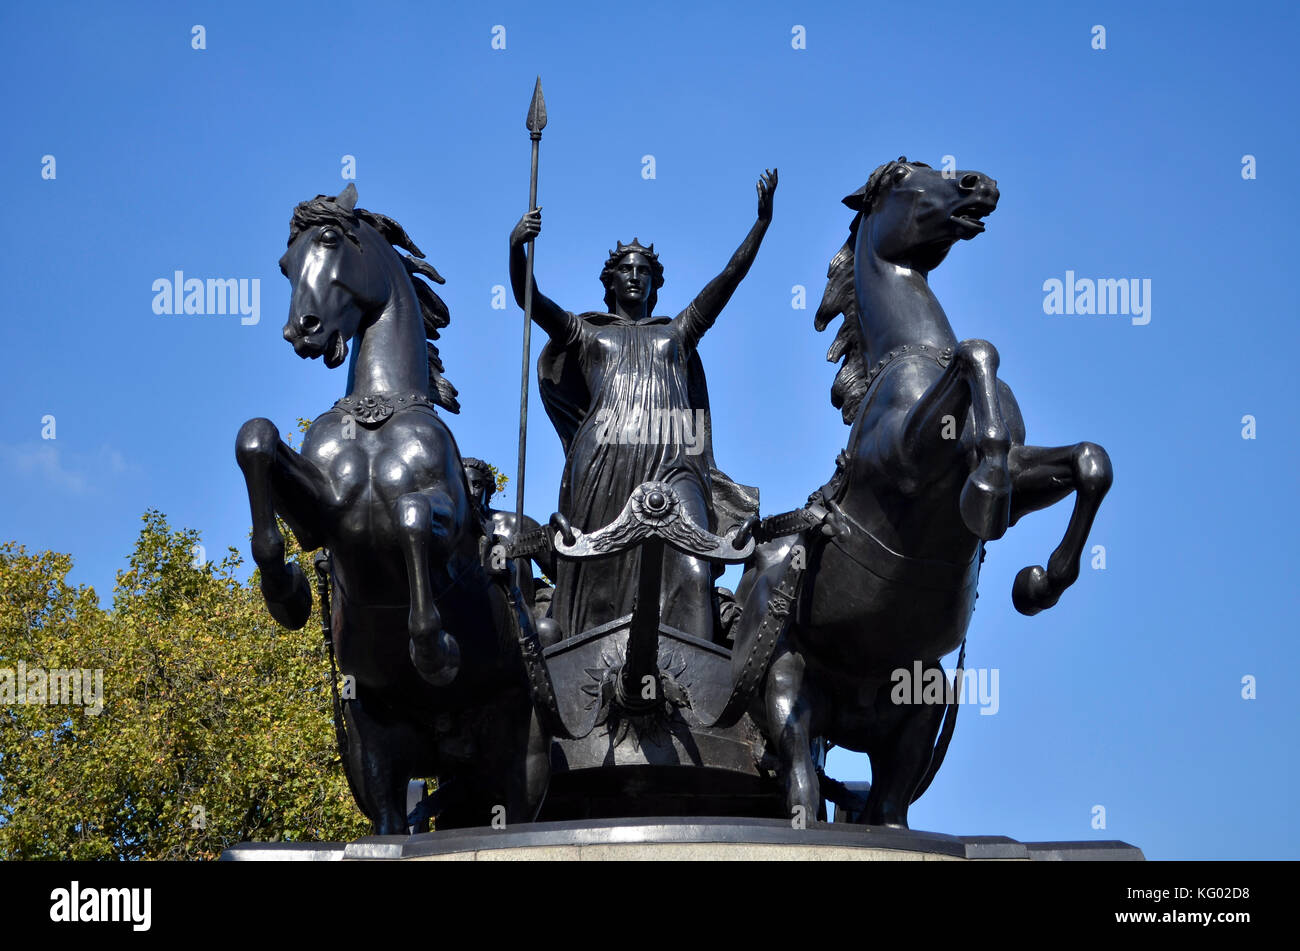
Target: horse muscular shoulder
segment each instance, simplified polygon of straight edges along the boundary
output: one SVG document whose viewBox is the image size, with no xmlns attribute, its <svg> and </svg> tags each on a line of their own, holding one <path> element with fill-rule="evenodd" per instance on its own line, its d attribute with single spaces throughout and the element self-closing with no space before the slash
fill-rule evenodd
<svg viewBox="0 0 1300 951">
<path fill-rule="evenodd" d="M 325 474 L 331 477 L 341 492 L 336 501 L 342 505 L 370 504 L 388 507 L 404 494 L 440 490 L 453 492 L 460 485 L 458 455 L 453 438 L 444 423 L 428 408 L 416 408 L 398 412 L 378 428 L 372 429 L 350 420 L 337 410 L 324 414 L 313 423 L 305 439 L 303 454 Z"/>
</svg>

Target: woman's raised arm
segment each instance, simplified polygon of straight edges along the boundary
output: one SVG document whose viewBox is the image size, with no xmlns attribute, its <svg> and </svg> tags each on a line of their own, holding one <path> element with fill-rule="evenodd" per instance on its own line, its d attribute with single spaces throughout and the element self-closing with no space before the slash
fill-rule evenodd
<svg viewBox="0 0 1300 951">
<path fill-rule="evenodd" d="M 520 308 L 524 309 L 527 274 L 527 257 L 523 246 L 540 233 L 541 226 L 540 207 L 525 214 L 516 225 L 510 236 L 510 277 L 515 300 Z M 576 317 L 540 293 L 534 276 L 532 292 L 531 317 L 550 337 L 558 341 L 567 342 L 573 333 Z"/>
<path fill-rule="evenodd" d="M 722 272 L 707 284 L 691 303 L 674 321 L 683 328 L 688 343 L 693 346 L 713 324 L 750 268 L 772 217 L 773 196 L 777 183 L 777 170 L 765 171 L 757 184 L 758 200 L 758 213 L 757 220 Z"/>
</svg>

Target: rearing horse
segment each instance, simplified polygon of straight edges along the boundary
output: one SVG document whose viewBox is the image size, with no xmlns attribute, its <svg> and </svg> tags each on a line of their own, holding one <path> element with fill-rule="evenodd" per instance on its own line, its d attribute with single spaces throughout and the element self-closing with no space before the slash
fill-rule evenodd
<svg viewBox="0 0 1300 951">
<path fill-rule="evenodd" d="M 938 661 L 965 642 L 985 543 L 998 538 L 1023 515 L 1077 495 L 1065 536 L 1046 564 L 1020 570 L 1011 592 L 1016 609 L 1029 616 L 1052 606 L 1078 576 L 1080 559 L 1093 519 L 1113 477 L 1104 449 L 1089 442 L 1057 448 L 1026 446 L 1022 415 L 1010 388 L 997 377 L 999 354 L 987 340 L 958 340 L 927 279 L 956 242 L 980 235 L 999 198 L 996 182 L 978 171 L 947 173 L 901 158 L 875 169 L 865 186 L 843 201 L 855 212 L 848 239 L 830 264 L 827 288 L 815 319 L 819 332 L 837 315 L 845 316 L 827 359 L 844 361 L 832 388 L 832 401 L 853 429 L 832 481 L 811 497 L 803 534 L 761 546 L 736 595 L 744 606 L 736 639 L 736 669 L 764 654 L 773 657 L 762 692 L 767 738 L 781 761 L 789 809 L 816 816 L 821 794 L 812 744 L 823 741 L 871 755 L 872 786 L 861 817 L 868 823 L 906 827 L 908 806 L 925 790 L 942 760 L 958 707 L 943 702 L 914 704 L 896 691 L 898 670 L 914 677 L 917 667 L 947 683 Z M 763 618 L 791 613 L 783 634 L 764 643 Z"/>
<path fill-rule="evenodd" d="M 439 827 L 486 824 L 502 813 L 508 821 L 529 821 L 536 815 L 549 777 L 549 740 L 538 727 L 518 650 L 518 626 L 532 623 L 482 565 L 479 546 L 485 530 L 473 509 L 458 447 L 434 406 L 459 411 L 433 341 L 450 320 L 445 304 L 420 277 L 443 282 L 399 224 L 383 215 L 356 208 L 356 189 L 351 184 L 336 198 L 321 196 L 296 206 L 281 269 L 294 288 L 284 335 L 301 358 L 322 357 L 331 370 L 344 363 L 351 339 L 357 344 L 348 372 L 347 395 L 311 424 L 300 454 L 291 450 L 268 419 L 249 420 L 239 431 L 235 452 L 246 479 L 253 521 L 252 547 L 268 609 L 278 622 L 294 630 L 305 625 L 311 610 L 311 589 L 297 563 L 286 563 L 276 513 L 282 516 L 306 551 L 326 545 L 332 552 L 332 631 L 340 671 L 355 682 L 355 698 L 343 703 L 348 737 L 345 769 L 359 805 L 380 835 L 406 833 L 406 788 L 410 778 L 436 775 L 445 797 Z"/>
</svg>

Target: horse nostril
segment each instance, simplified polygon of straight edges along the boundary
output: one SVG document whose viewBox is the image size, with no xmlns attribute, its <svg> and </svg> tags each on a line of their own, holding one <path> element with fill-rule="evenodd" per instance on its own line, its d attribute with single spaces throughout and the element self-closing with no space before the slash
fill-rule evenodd
<svg viewBox="0 0 1300 951">
<path fill-rule="evenodd" d="M 306 315 L 300 315 L 297 319 L 297 323 L 301 332 L 308 335 L 315 333 L 321 329 L 321 320 L 315 315 L 308 314 Z"/>
<path fill-rule="evenodd" d="M 976 188 L 979 183 L 979 175 L 972 173 L 968 173 L 960 179 L 960 187 L 965 190 L 972 190 Z"/>
</svg>

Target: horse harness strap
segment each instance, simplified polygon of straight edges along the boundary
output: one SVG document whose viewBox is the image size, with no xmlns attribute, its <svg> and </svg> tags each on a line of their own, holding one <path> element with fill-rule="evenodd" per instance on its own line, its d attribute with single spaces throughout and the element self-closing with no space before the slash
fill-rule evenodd
<svg viewBox="0 0 1300 951">
<path fill-rule="evenodd" d="M 754 693 L 765 678 L 781 638 L 788 628 L 802 587 L 807 560 L 787 556 L 776 584 L 770 593 L 764 614 L 740 670 L 734 673 L 733 686 L 726 704 L 712 725 L 730 726 L 744 714 Z"/>
<path fill-rule="evenodd" d="M 507 541 L 506 546 L 506 557 L 510 559 L 527 558 L 548 552 L 553 548 L 552 530 L 547 527 L 543 527 L 520 535 Z"/>
<path fill-rule="evenodd" d="M 492 578 L 501 588 L 506 598 L 510 627 L 518 646 L 528 680 L 534 708 L 546 731 L 554 738 L 575 739 L 559 712 L 559 706 L 542 653 L 541 646 L 535 629 L 532 624 L 526 626 L 520 623 L 520 616 L 528 609 L 520 603 L 520 592 L 506 572 L 492 572 Z"/>
<path fill-rule="evenodd" d="M 960 688 L 964 675 L 966 652 L 966 639 L 963 638 L 956 667 L 954 684 L 957 689 L 953 690 L 952 698 L 946 706 L 943 722 L 932 753 L 930 765 L 911 796 L 910 802 L 916 802 L 929 787 L 943 762 L 955 731 L 955 725 L 959 707 Z"/>
<path fill-rule="evenodd" d="M 337 400 L 333 407 L 345 415 L 351 417 L 367 428 L 377 428 L 389 419 L 395 412 L 415 406 L 425 406 L 436 412 L 436 405 L 426 394 L 413 391 L 401 394 L 352 394 Z"/>
<path fill-rule="evenodd" d="M 730 726 L 744 714 L 751 698 L 766 676 L 780 640 L 787 630 L 799 605 L 809 559 L 807 551 L 797 558 L 793 548 L 782 564 L 779 576 L 768 597 L 764 612 L 752 641 L 748 645 L 737 644 L 735 650 L 746 650 L 743 664 L 738 670 L 733 666 L 733 688 L 722 711 L 714 720 L 711 726 Z M 762 520 L 752 531 L 757 541 L 769 541 L 779 537 L 800 533 L 824 524 L 841 514 L 837 506 L 832 508 L 822 504 L 815 494 L 805 507 Z M 810 544 L 823 542 L 826 537 L 819 532 L 809 539 Z"/>
<path fill-rule="evenodd" d="M 830 539 L 830 543 L 859 566 L 888 581 L 931 591 L 954 591 L 974 584 L 977 578 L 978 564 L 982 561 L 983 545 L 979 546 L 969 562 L 959 563 L 913 557 L 894 551 L 849 514 L 842 513 L 851 528 L 847 538 Z"/>
<path fill-rule="evenodd" d="M 811 507 L 807 506 L 763 519 L 753 533 L 757 541 L 764 542 L 773 540 L 777 538 L 802 532 L 819 523 L 826 512 L 815 513 Z"/>
<path fill-rule="evenodd" d="M 949 346 L 942 349 L 924 344 L 904 344 L 890 351 L 873 366 L 866 370 L 865 384 L 868 390 L 887 366 L 891 364 L 896 358 L 909 354 L 927 356 L 936 361 L 941 367 L 946 369 L 954 355 L 954 348 Z"/>
<path fill-rule="evenodd" d="M 970 562 L 960 564 L 905 555 L 890 548 L 860 522 L 842 510 L 837 510 L 850 527 L 847 538 L 832 538 L 828 540 L 854 562 L 885 580 L 911 585 L 930 590 L 949 591 L 973 582 L 971 571 L 973 563 L 982 559 L 982 546 Z M 762 542 L 806 531 L 822 523 L 828 511 L 820 502 L 812 501 L 809 506 L 763 519 L 755 530 L 755 537 Z"/>
</svg>

